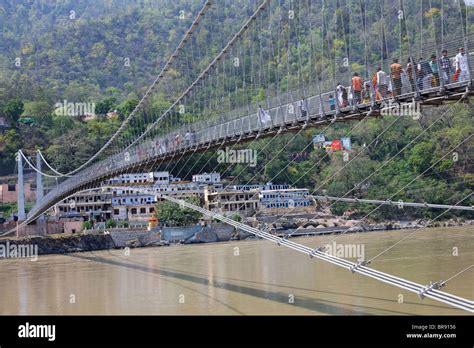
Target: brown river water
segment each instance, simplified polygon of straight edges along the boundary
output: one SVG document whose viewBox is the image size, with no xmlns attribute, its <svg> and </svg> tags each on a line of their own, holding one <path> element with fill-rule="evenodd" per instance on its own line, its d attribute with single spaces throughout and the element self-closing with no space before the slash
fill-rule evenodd
<svg viewBox="0 0 474 348">
<path fill-rule="evenodd" d="M 26 259 L 0 259 L 0 274 L 2 293 L 0 300 L 0 314 L 58 315 L 89 314 L 134 314 L 157 315 L 161 314 L 262 315 L 460 315 L 469 313 L 426 298 L 422 300 L 415 294 L 349 271 L 264 240 L 247 240 L 222 243 L 134 249 L 127 255 L 125 250 L 116 250 L 59 255 L 40 256 L 36 262 Z M 448 278 L 474 263 L 474 226 L 420 230 L 372 263 L 371 267 L 423 284 Z M 377 254 L 410 233 L 410 230 L 347 234 L 336 240 L 338 245 L 358 245 L 367 259 Z M 443 290 L 469 299 L 474 299 L 474 268 L 448 283 Z M 334 236 L 293 238 L 295 242 L 314 247 L 328 243 Z"/>
</svg>

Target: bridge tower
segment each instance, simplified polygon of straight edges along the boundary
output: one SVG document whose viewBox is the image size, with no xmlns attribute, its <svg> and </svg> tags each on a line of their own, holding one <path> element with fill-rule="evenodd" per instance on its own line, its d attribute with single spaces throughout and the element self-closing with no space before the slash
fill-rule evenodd
<svg viewBox="0 0 474 348">
<path fill-rule="evenodd" d="M 41 172 L 41 156 L 39 150 L 38 150 L 36 154 L 36 166 L 38 170 L 36 173 L 36 203 L 39 204 L 43 198 L 44 196 L 44 190 Z M 37 219 L 42 220 L 43 220 L 43 215 L 42 215 Z"/>
<path fill-rule="evenodd" d="M 22 156 L 20 152 L 17 153 L 18 171 L 18 221 L 22 221 L 26 220 L 25 204 L 24 187 L 23 167 L 23 163 Z"/>
</svg>

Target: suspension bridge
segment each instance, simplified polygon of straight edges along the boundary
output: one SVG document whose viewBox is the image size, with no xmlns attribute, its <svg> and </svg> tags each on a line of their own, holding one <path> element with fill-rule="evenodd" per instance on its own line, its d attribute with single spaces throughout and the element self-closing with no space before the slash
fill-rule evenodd
<svg viewBox="0 0 474 348">
<path fill-rule="evenodd" d="M 205 2 L 182 39 L 133 111 L 126 117 L 111 138 L 86 161 L 69 173 L 62 173 L 53 167 L 39 151 L 35 163 L 20 150 L 17 159 L 19 168 L 26 164 L 37 172 L 38 192 L 36 205 L 26 215 L 23 202 L 19 202 L 19 217 L 22 225 L 32 223 L 59 202 L 79 192 L 104 187 L 104 180 L 126 173 L 138 173 L 161 167 L 184 176 L 200 172 L 197 163 L 206 152 L 267 138 L 269 147 L 273 139 L 290 132 L 294 138 L 306 129 L 317 128 L 323 132 L 337 123 L 349 123 L 348 135 L 371 118 L 380 118 L 403 105 L 415 105 L 425 111 L 446 104 L 444 111 L 406 146 L 391 157 L 359 184 L 363 184 L 410 146 L 458 104 L 468 102 L 473 93 L 474 53 L 473 37 L 469 32 L 469 9 L 459 1 L 422 1 L 418 2 L 373 0 L 302 0 L 298 1 L 266 0 L 257 2 L 240 26 L 228 33 L 218 28 L 218 19 L 226 4 L 210 0 Z M 452 279 L 436 280 L 428 285 L 421 285 L 368 267 L 390 248 L 366 261 L 355 263 L 327 254 L 322 247 L 310 248 L 232 220 L 224 216 L 170 196 L 159 195 L 163 199 L 183 206 L 273 242 L 349 270 L 470 312 L 474 311 L 474 302 L 439 290 Z M 384 205 L 403 204 L 410 207 L 440 209 L 441 213 L 425 226 L 452 210 L 474 210 L 470 204 L 472 193 L 452 204 L 432 204 L 428 202 L 392 202 L 396 194 L 384 200 L 363 200 L 349 197 L 354 188 L 341 197 L 329 197 L 320 193 L 329 180 L 318 185 L 310 195 L 315 199 L 337 202 L 369 203 L 377 205 L 366 217 Z M 157 112 L 153 96 L 164 92 L 171 101 L 169 107 Z M 427 171 L 454 151 L 472 141 L 471 134 L 433 162 Z M 201 35 L 210 27 L 208 41 L 221 49 L 213 55 L 203 44 Z M 423 70 L 431 56 L 437 57 L 436 67 L 428 75 Z M 58 180 L 49 192 L 43 193 L 43 178 Z M 405 116 L 400 116 L 375 138 L 373 143 L 384 135 L 385 131 Z M 349 171 L 356 155 L 337 172 Z M 377 30 L 368 30 L 368 21 L 377 22 Z M 360 77 L 362 90 L 352 82 L 354 77 Z M 368 8 L 378 14 L 377 18 L 368 18 Z M 456 277 L 470 270 L 472 266 L 467 265 Z M 351 33 L 357 28 L 362 34 L 356 38 Z M 409 12 L 417 10 L 423 13 L 417 17 Z M 150 188 L 142 192 L 158 195 Z M 426 16 L 422 14 L 435 12 L 441 15 Z M 187 173 L 182 172 L 189 163 L 191 167 Z M 448 66 L 443 65 L 442 57 L 447 60 Z M 419 112 L 409 116 L 420 118 Z M 19 173 L 20 189 L 23 178 Z M 387 26 L 397 23 L 396 29 Z"/>
</svg>

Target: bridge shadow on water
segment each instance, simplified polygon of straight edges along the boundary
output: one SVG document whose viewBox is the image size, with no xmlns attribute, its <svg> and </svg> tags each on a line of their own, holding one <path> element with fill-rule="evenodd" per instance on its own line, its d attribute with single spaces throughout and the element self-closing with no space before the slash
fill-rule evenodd
<svg viewBox="0 0 474 348">
<path fill-rule="evenodd" d="M 291 304 L 288 303 L 288 293 L 284 293 L 275 291 L 262 290 L 254 287 L 238 285 L 223 281 L 210 281 L 206 276 L 191 272 L 184 273 L 179 271 L 162 268 L 155 268 L 109 253 L 119 260 L 113 260 L 95 255 L 88 256 L 77 254 L 71 254 L 67 256 L 81 259 L 148 273 L 174 279 L 187 281 L 196 284 L 203 285 L 234 292 L 279 303 L 302 308 L 320 313 L 334 315 L 367 315 L 370 310 L 382 311 L 387 314 L 412 315 L 412 313 L 384 309 L 373 307 L 326 300 L 320 301 L 313 298 L 298 296 L 295 295 L 295 301 Z M 175 284 L 206 297 L 207 297 L 237 313 L 245 316 L 245 314 L 234 307 L 221 301 L 205 292 L 199 291 L 193 288 L 171 280 L 165 279 L 164 280 Z M 247 281 L 243 280 L 242 282 L 264 285 L 277 286 L 280 285 Z M 355 295 L 333 292 L 322 292 L 325 293 L 348 296 L 353 296 Z M 363 296 L 363 298 L 387 301 L 390 300 L 374 297 Z M 280 286 L 298 290 L 315 291 L 310 289 L 298 288 L 287 286 Z M 226 278 L 219 277 L 219 278 L 237 281 L 242 281 L 238 279 Z M 427 305 L 425 306 L 438 307 L 445 309 L 449 307 Z M 347 306 L 356 307 L 360 309 L 348 309 Z M 368 311 L 361 311 L 364 309 Z"/>
<path fill-rule="evenodd" d="M 249 280 L 224 277 L 216 276 L 218 278 L 234 281 L 244 282 L 245 283 L 284 288 L 295 290 L 299 290 L 333 295 L 339 295 L 344 296 L 361 298 L 365 299 L 376 300 L 393 303 L 394 301 L 387 298 L 371 296 L 357 295 L 352 294 L 333 291 L 325 291 L 314 289 L 305 288 L 286 285 L 272 283 L 258 282 Z M 454 309 L 452 307 L 440 305 L 423 303 L 404 301 L 404 304 L 407 304 L 421 306 L 436 308 L 452 310 Z M 188 273 L 192 274 L 203 275 L 198 273 L 188 272 Z M 395 313 L 409 314 L 410 313 L 396 312 Z M 386 312 L 394 312 L 388 310 Z M 365 308 L 370 308 L 369 306 Z"/>
</svg>

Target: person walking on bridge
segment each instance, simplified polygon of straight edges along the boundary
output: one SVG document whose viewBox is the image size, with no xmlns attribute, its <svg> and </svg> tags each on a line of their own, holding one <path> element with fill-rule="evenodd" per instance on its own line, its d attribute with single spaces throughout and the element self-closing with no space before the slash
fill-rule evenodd
<svg viewBox="0 0 474 348">
<path fill-rule="evenodd" d="M 353 75 L 352 80 L 353 100 L 355 106 L 361 102 L 361 96 L 363 83 L 363 79 L 359 76 L 357 72 L 356 71 Z"/>
<path fill-rule="evenodd" d="M 442 56 L 439 61 L 441 70 L 441 76 L 445 85 L 450 83 L 452 78 L 453 71 L 453 67 L 450 59 L 448 56 L 448 52 L 445 48 L 442 52 Z"/>
<path fill-rule="evenodd" d="M 469 79 L 470 77 L 467 54 L 465 54 L 463 46 L 459 48 L 459 53 L 457 54 L 455 58 L 456 72 L 458 75 L 458 81 L 464 81 Z"/>
<path fill-rule="evenodd" d="M 410 82 L 411 88 L 411 92 L 414 92 L 415 90 L 415 79 L 413 74 L 414 74 L 412 58 L 409 58 L 407 62 L 406 71 L 406 75 L 407 73 Z"/>
<path fill-rule="evenodd" d="M 299 100 L 297 104 L 300 110 L 300 114 L 302 118 L 303 118 L 307 117 L 308 113 L 308 102 L 305 98 L 304 95 L 301 100 Z"/>
<path fill-rule="evenodd" d="M 271 121 L 271 117 L 269 113 L 260 105 L 258 107 L 258 116 L 259 120 L 262 125 L 266 125 L 267 123 Z"/>
<path fill-rule="evenodd" d="M 348 97 L 347 90 L 339 81 L 336 88 L 339 105 L 341 107 L 347 107 L 348 103 Z"/>
<path fill-rule="evenodd" d="M 432 77 L 433 76 L 431 67 L 428 61 L 423 59 L 424 58 L 419 58 L 419 61 L 417 66 L 418 86 L 419 90 L 427 89 L 431 87 Z"/>
<path fill-rule="evenodd" d="M 375 97 L 374 95 L 376 101 L 380 100 L 380 95 L 378 91 L 377 78 L 377 70 L 372 77 L 372 86 L 374 91 Z"/>
<path fill-rule="evenodd" d="M 175 148 L 178 149 L 181 145 L 181 134 L 177 133 L 175 136 Z"/>
<path fill-rule="evenodd" d="M 191 144 L 191 132 L 187 131 L 184 136 L 185 144 L 185 146 L 190 146 Z"/>
<path fill-rule="evenodd" d="M 377 69 L 377 74 L 376 72 L 377 80 L 377 88 L 381 98 L 386 98 L 387 94 L 388 86 L 388 78 L 387 74 L 381 69 L 380 65 Z"/>
<path fill-rule="evenodd" d="M 394 86 L 393 87 L 393 96 L 395 97 L 401 95 L 402 83 L 401 75 L 403 70 L 401 65 L 399 64 L 399 60 L 396 58 L 394 58 L 392 63 L 390 67 L 391 71 L 391 75 Z"/>
<path fill-rule="evenodd" d="M 330 96 L 329 94 L 328 104 L 329 102 L 330 110 L 332 111 L 336 110 L 336 101 L 332 94 Z"/>
<path fill-rule="evenodd" d="M 432 87 L 438 87 L 440 82 L 439 81 L 439 70 L 438 61 L 436 55 L 433 54 L 429 63 L 431 68 L 432 74 Z"/>
<path fill-rule="evenodd" d="M 364 88 L 362 92 L 362 103 L 366 104 L 370 103 L 370 97 L 371 99 L 370 90 L 370 86 L 369 82 L 367 82 L 364 84 Z"/>
</svg>

